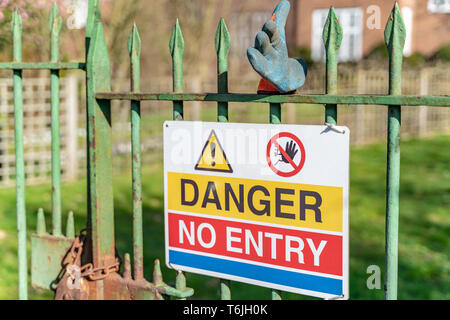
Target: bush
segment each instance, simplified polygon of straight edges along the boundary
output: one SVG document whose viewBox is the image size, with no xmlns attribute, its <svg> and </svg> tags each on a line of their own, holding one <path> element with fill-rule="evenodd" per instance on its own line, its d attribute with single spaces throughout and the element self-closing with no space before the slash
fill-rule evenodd
<svg viewBox="0 0 450 320">
<path fill-rule="evenodd" d="M 388 51 L 384 42 L 381 43 L 372 49 L 372 51 L 366 55 L 365 59 L 372 60 L 387 60 L 389 56 Z"/>
<path fill-rule="evenodd" d="M 312 67 L 314 63 L 314 62 L 311 58 L 311 52 L 310 48 L 304 47 L 297 47 L 295 48 L 290 50 L 289 54 L 291 58 L 302 59 L 306 62 L 308 69 Z"/>
<path fill-rule="evenodd" d="M 446 61 L 450 61 L 450 43 L 447 44 L 443 46 L 435 53 L 434 57 L 440 60 Z"/>
<path fill-rule="evenodd" d="M 426 58 L 423 54 L 416 52 L 411 55 L 407 57 L 404 58 L 404 62 L 410 66 L 414 67 L 418 67 L 422 65 L 426 62 Z"/>
</svg>

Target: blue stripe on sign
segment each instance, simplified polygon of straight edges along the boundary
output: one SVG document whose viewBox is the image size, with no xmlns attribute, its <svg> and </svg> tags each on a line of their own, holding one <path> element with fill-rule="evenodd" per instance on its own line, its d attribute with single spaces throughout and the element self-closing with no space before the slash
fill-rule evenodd
<svg viewBox="0 0 450 320">
<path fill-rule="evenodd" d="M 205 256 L 182 252 L 169 250 L 169 257 L 170 263 L 188 267 L 231 275 L 290 287 L 307 290 L 330 294 L 342 295 L 342 280 L 294 272 L 257 265 Z"/>
</svg>

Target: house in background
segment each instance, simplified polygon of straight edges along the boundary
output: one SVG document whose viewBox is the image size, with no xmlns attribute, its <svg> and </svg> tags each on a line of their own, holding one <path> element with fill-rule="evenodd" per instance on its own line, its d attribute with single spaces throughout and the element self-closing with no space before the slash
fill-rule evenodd
<svg viewBox="0 0 450 320">
<path fill-rule="evenodd" d="M 387 20 L 396 0 L 380 0 L 376 1 L 358 0 L 291 0 L 291 10 L 286 31 L 288 45 L 292 48 L 299 47 L 305 47 L 311 49 L 311 59 L 318 61 L 326 59 L 322 38 L 323 28 L 331 5 L 335 8 L 338 18 L 343 28 L 344 36 L 339 52 L 339 61 L 358 61 L 369 53 L 384 41 L 384 30 Z M 397 0 L 399 5 L 407 31 L 407 37 L 403 54 L 407 56 L 417 52 L 429 57 L 444 45 L 450 43 L 450 0 Z M 244 12 L 237 12 L 231 15 L 230 24 L 236 38 L 234 43 L 242 50 L 253 44 L 256 33 L 260 30 L 265 21 L 269 18 L 273 9 L 278 2 L 277 0 L 251 1 Z M 242 24 L 236 24 L 239 18 Z"/>
</svg>

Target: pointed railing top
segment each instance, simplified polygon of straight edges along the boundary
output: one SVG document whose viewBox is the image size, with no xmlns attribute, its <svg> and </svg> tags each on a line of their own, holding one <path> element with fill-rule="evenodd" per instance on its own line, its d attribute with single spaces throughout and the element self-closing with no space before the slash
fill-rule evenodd
<svg viewBox="0 0 450 320">
<path fill-rule="evenodd" d="M 215 45 L 216 51 L 218 55 L 222 54 L 225 56 L 227 56 L 230 50 L 231 44 L 230 35 L 227 27 L 225 22 L 223 18 L 221 18 L 219 23 L 215 37 Z"/>
<path fill-rule="evenodd" d="M 327 19 L 324 26 L 323 33 L 323 40 L 326 50 L 338 50 L 342 42 L 343 35 L 343 31 L 337 16 L 334 8 L 330 7 Z"/>
<path fill-rule="evenodd" d="M 184 40 L 178 19 L 177 18 L 170 40 L 169 45 L 171 56 L 173 57 L 177 54 L 183 55 L 184 51 Z"/>
</svg>

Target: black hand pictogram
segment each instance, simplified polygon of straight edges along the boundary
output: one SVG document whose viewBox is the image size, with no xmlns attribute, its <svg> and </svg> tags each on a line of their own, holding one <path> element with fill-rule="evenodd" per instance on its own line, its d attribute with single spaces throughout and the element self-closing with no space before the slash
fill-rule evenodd
<svg viewBox="0 0 450 320">
<path fill-rule="evenodd" d="M 285 148 L 285 152 L 289 158 L 290 158 L 293 162 L 294 158 L 298 152 L 297 145 L 294 141 L 290 140 L 292 141 L 287 142 Z M 290 162 L 282 153 L 282 157 L 281 161 L 285 162 L 286 163 L 290 163 Z"/>
</svg>

